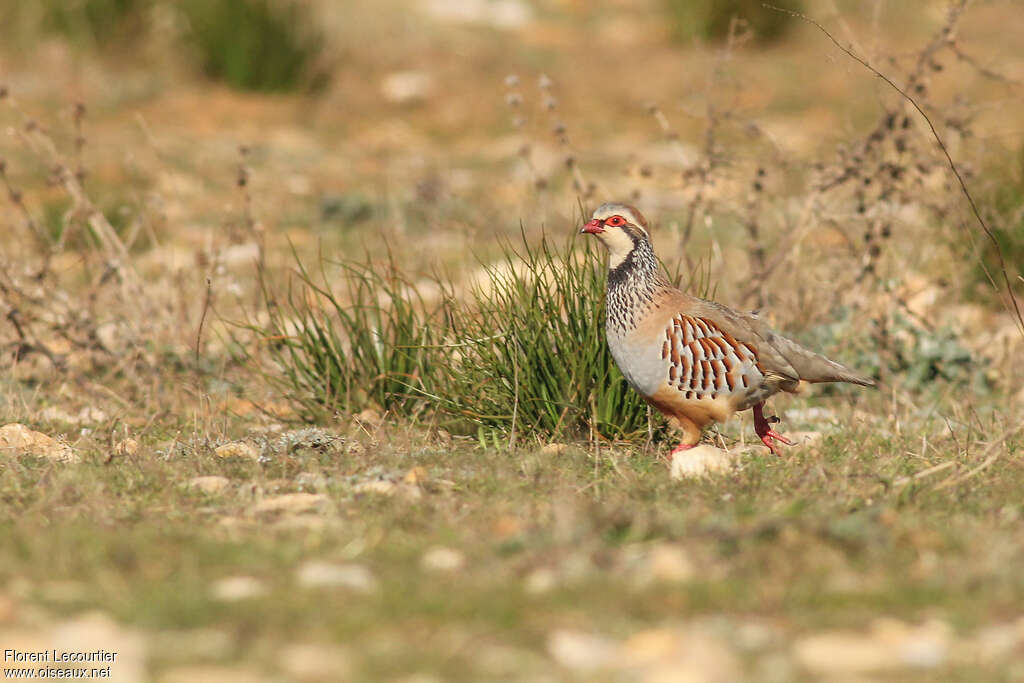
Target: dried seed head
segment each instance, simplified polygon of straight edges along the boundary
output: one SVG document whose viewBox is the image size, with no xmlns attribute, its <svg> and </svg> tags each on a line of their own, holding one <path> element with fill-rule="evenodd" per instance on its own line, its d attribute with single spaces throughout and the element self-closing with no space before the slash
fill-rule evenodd
<svg viewBox="0 0 1024 683">
<path fill-rule="evenodd" d="M 504 83 L 506 87 L 516 87 L 519 83 L 519 77 L 514 74 L 508 74 L 504 79 Z"/>
<path fill-rule="evenodd" d="M 543 103 L 544 107 L 549 111 L 554 111 L 557 106 L 557 100 L 549 95 L 544 97 Z"/>
<path fill-rule="evenodd" d="M 542 89 L 550 89 L 553 85 L 553 81 L 545 74 L 541 74 L 538 80 L 538 86 Z"/>
<path fill-rule="evenodd" d="M 646 105 L 647 110 L 649 114 L 654 115 L 658 110 L 658 105 L 652 102 Z"/>
<path fill-rule="evenodd" d="M 649 165 L 645 164 L 640 166 L 639 173 L 641 177 L 648 178 L 653 175 L 653 168 Z"/>
<path fill-rule="evenodd" d="M 78 102 L 74 106 L 74 117 L 79 120 L 85 116 L 86 112 L 86 108 L 84 103 Z"/>
<path fill-rule="evenodd" d="M 553 129 L 553 133 L 556 135 L 564 135 L 565 131 L 566 131 L 566 127 L 564 123 L 559 121 L 554 124 Z"/>
<path fill-rule="evenodd" d="M 567 155 L 564 160 L 564 162 L 567 168 L 572 169 L 575 165 L 576 161 L 573 155 Z"/>
<path fill-rule="evenodd" d="M 514 108 L 519 107 L 522 103 L 522 98 L 520 94 L 514 92 L 507 94 L 505 100 L 507 105 Z"/>
<path fill-rule="evenodd" d="M 531 153 L 531 146 L 527 143 L 523 143 L 517 151 L 517 155 L 525 159 L 530 157 Z"/>
<path fill-rule="evenodd" d="M 31 120 L 26 121 L 25 126 L 25 132 L 32 132 L 36 130 L 38 126 L 35 120 L 29 119 Z"/>
<path fill-rule="evenodd" d="M 548 185 L 546 178 L 538 177 L 534 183 L 536 189 L 541 190 L 546 189 Z"/>
<path fill-rule="evenodd" d="M 9 197 L 13 204 L 20 204 L 22 200 L 22 194 L 20 190 L 12 188 L 9 192 Z"/>
</svg>

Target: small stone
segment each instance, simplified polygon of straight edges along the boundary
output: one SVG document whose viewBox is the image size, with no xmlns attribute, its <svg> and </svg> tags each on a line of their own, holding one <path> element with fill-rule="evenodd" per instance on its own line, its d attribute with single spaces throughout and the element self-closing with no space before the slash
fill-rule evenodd
<svg viewBox="0 0 1024 683">
<path fill-rule="evenodd" d="M 301 513 L 317 511 L 327 506 L 329 502 L 328 496 L 324 494 L 298 493 L 290 493 L 265 498 L 252 508 L 253 513 L 259 514 L 266 513 L 279 513 L 283 512 L 294 513 Z"/>
<path fill-rule="evenodd" d="M 133 438 L 127 438 L 118 442 L 114 447 L 114 455 L 120 457 L 129 456 L 133 456 L 137 454 L 139 448 L 139 444 L 137 440 Z"/>
<path fill-rule="evenodd" d="M 422 498 L 423 492 L 418 485 L 409 484 L 403 481 L 398 483 L 385 479 L 376 479 L 357 483 L 353 489 L 356 494 L 372 494 L 388 496 L 398 496 L 407 500 L 413 501 Z"/>
<path fill-rule="evenodd" d="M 797 661 L 811 672 L 821 675 L 860 674 L 908 667 L 921 668 L 933 668 L 943 663 L 947 657 L 951 630 L 944 622 L 932 621 L 915 628 L 894 619 L 876 619 L 869 634 L 846 631 L 832 631 L 804 637 L 794 644 L 794 651 Z"/>
<path fill-rule="evenodd" d="M 111 663 L 112 680 L 132 682 L 149 680 L 145 674 L 146 656 L 146 647 L 144 638 L 141 633 L 120 624 L 104 612 L 93 611 L 79 614 L 55 625 L 46 640 L 49 648 L 67 652 L 87 652 L 101 650 L 117 652 L 116 660 Z"/>
<path fill-rule="evenodd" d="M 438 445 L 445 447 L 451 447 L 453 443 L 453 438 L 450 432 L 444 429 L 437 429 L 435 436 Z"/>
<path fill-rule="evenodd" d="M 280 493 L 293 490 L 296 484 L 292 479 L 276 478 L 265 481 L 262 485 L 262 487 L 265 492 L 276 493 Z"/>
<path fill-rule="evenodd" d="M 320 561 L 310 561 L 301 566 L 297 573 L 297 580 L 300 585 L 309 588 L 346 588 L 361 593 L 371 593 L 377 589 L 377 580 L 366 567 L 356 564 L 336 564 Z"/>
<path fill-rule="evenodd" d="M 982 661 L 989 661 L 1011 656 L 1024 650 L 1024 616 L 1015 621 L 987 626 L 979 630 L 975 635 L 974 642 L 976 651 Z M 0 598 L 0 614 L 2 614 L 2 598 Z M 0 615 L 0 622 L 4 621 Z"/>
<path fill-rule="evenodd" d="M 696 573 L 694 565 L 688 554 L 680 547 L 668 544 L 664 544 L 655 547 L 651 550 L 648 560 L 650 576 L 656 581 L 673 582 L 684 582 L 693 579 Z"/>
<path fill-rule="evenodd" d="M 374 428 L 378 427 L 382 424 L 383 419 L 379 412 L 372 408 L 368 408 L 363 410 L 355 416 L 356 421 L 366 426 Z"/>
<path fill-rule="evenodd" d="M 670 477 L 675 480 L 697 478 L 728 471 L 733 465 L 733 455 L 728 452 L 706 444 L 702 444 L 673 454 L 670 470 Z"/>
<path fill-rule="evenodd" d="M 225 667 L 210 665 L 198 665 L 173 668 L 165 672 L 156 680 L 160 683 L 266 683 L 270 679 L 254 671 L 246 669 Z"/>
<path fill-rule="evenodd" d="M 0 455 L 11 455 L 26 454 L 59 462 L 68 463 L 75 463 L 80 462 L 80 456 L 68 446 L 44 434 L 30 429 L 23 424 L 12 423 L 0 427 Z"/>
<path fill-rule="evenodd" d="M 407 70 L 394 72 L 385 76 L 381 82 L 380 90 L 385 100 L 394 104 L 409 104 L 419 102 L 428 98 L 434 90 L 434 78 L 427 72 Z"/>
<path fill-rule="evenodd" d="M 353 490 L 357 493 L 367 493 L 378 494 L 388 496 L 394 495 L 398 486 L 395 482 L 383 479 L 376 479 L 368 481 L 364 481 L 355 485 Z"/>
<path fill-rule="evenodd" d="M 218 254 L 220 263 L 227 267 L 244 266 L 249 266 L 256 263 L 260 257 L 261 249 L 260 245 L 255 242 L 245 242 L 247 243 L 235 244 L 224 247 Z"/>
<path fill-rule="evenodd" d="M 567 669 L 583 674 L 617 666 L 619 659 L 618 643 L 608 638 L 590 633 L 572 630 L 560 629 L 549 634 L 547 642 L 548 652 L 557 663 Z"/>
<path fill-rule="evenodd" d="M 235 576 L 221 579 L 214 582 L 211 586 L 211 595 L 218 600 L 229 602 L 245 600 L 259 597 L 266 594 L 267 590 L 263 582 L 252 576 Z"/>
<path fill-rule="evenodd" d="M 235 441 L 217 447 L 214 452 L 217 457 L 222 458 L 241 458 L 255 460 L 259 460 L 259 453 L 255 447 L 248 443 L 243 441 Z"/>
<path fill-rule="evenodd" d="M 550 443 L 541 448 L 541 452 L 540 450 L 541 455 L 550 456 L 559 456 L 563 455 L 568 451 L 570 447 L 568 444 L 560 443 Z"/>
<path fill-rule="evenodd" d="M 430 549 L 426 551 L 421 559 L 421 567 L 426 570 L 437 572 L 454 572 L 462 569 L 465 564 L 465 557 L 460 551 L 450 548 L 438 546 Z"/>
<path fill-rule="evenodd" d="M 524 588 L 527 593 L 534 595 L 539 595 L 548 592 L 557 586 L 557 578 L 556 574 L 552 569 L 545 567 L 541 567 L 530 572 L 524 579 Z"/>
<path fill-rule="evenodd" d="M 201 476 L 190 479 L 188 483 L 188 488 L 197 490 L 203 493 L 211 495 L 217 494 L 222 492 L 230 486 L 230 480 L 222 476 L 211 475 L 209 476 Z"/>
<path fill-rule="evenodd" d="M 351 676 L 352 663 L 349 655 L 338 646 L 326 644 L 303 643 L 285 646 L 279 657 L 280 668 L 291 678 L 302 681 L 331 681 L 347 679 Z"/>
<path fill-rule="evenodd" d="M 298 488 L 321 492 L 326 491 L 328 484 L 328 480 L 326 476 L 320 473 L 314 472 L 301 472 L 295 478 L 295 484 Z"/>
<path fill-rule="evenodd" d="M 647 673 L 642 680 L 651 683 L 728 683 L 741 679 L 739 662 L 726 643 L 696 627 L 685 628 L 653 628 L 640 631 L 627 638 L 621 648 L 621 657 L 624 669 L 642 669 Z"/>
<path fill-rule="evenodd" d="M 77 413 L 73 415 L 56 406 L 48 406 L 42 410 L 39 416 L 40 419 L 48 422 L 60 422 L 72 425 L 94 425 L 108 420 L 109 418 L 105 412 L 100 409 L 93 406 L 86 406 L 80 409 Z"/>
<path fill-rule="evenodd" d="M 403 483 L 415 485 L 420 484 L 428 480 L 429 478 L 427 471 L 423 466 L 415 466 L 408 471 L 403 478 Z"/>
</svg>

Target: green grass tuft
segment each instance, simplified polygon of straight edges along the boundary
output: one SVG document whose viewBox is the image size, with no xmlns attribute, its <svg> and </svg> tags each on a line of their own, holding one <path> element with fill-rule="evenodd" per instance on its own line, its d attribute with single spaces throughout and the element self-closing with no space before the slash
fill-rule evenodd
<svg viewBox="0 0 1024 683">
<path fill-rule="evenodd" d="M 315 27 L 306 7 L 290 0 L 182 0 L 180 7 L 188 23 L 187 37 L 195 49 L 203 70 L 208 76 L 241 90 L 277 92 L 295 91 L 307 87 L 316 88 L 325 85 L 326 75 L 315 68 L 323 49 L 324 37 Z"/>
<path fill-rule="evenodd" d="M 403 278 L 392 262 L 381 267 L 368 260 L 361 263 L 330 264 L 322 260 L 318 274 L 312 273 L 300 262 L 286 293 L 279 299 L 265 278 L 261 276 L 261 290 L 267 315 L 265 324 L 250 323 L 246 326 L 267 343 L 273 367 L 264 373 L 265 378 L 280 389 L 308 420 L 317 420 L 340 411 L 354 411 L 371 405 L 404 413 L 413 412 L 423 401 L 424 379 L 433 376 L 438 356 L 435 351 L 439 328 L 412 284 Z M 335 292 L 326 273 L 326 265 L 341 265 L 341 295 Z M 242 344 L 235 346 L 249 360 Z"/>
<path fill-rule="evenodd" d="M 504 245 L 502 260 L 486 267 L 486 280 L 468 291 L 468 301 L 456 301 L 453 284 L 436 277 L 442 300 L 431 309 L 410 282 L 390 262 L 382 269 L 369 261 L 341 263 L 343 297 L 332 291 L 323 261 L 316 277 L 300 262 L 288 293 L 279 298 L 264 279 L 262 293 L 268 316 L 264 322 L 246 325 L 268 343 L 274 367 L 263 372 L 310 419 L 374 406 L 402 414 L 417 413 L 428 404 L 447 420 L 446 426 L 457 431 L 472 429 L 495 442 L 512 431 L 545 439 L 599 435 L 618 440 L 647 434 L 649 414 L 646 403 L 627 384 L 609 354 L 604 329 L 605 268 L 591 241 L 581 245 L 572 240 L 557 248 L 546 237 L 533 246 L 524 237 L 521 246 Z"/>
<path fill-rule="evenodd" d="M 504 433 L 511 431 L 555 437 L 566 435 L 581 436 L 592 431 L 609 438 L 632 437 L 647 429 L 647 405 L 626 383 L 610 356 L 604 333 L 604 300 L 605 278 L 603 262 L 590 241 L 583 246 L 572 240 L 558 249 L 545 237 L 537 246 L 530 245 L 524 237 L 522 247 L 505 246 L 502 261 L 487 267 L 487 283 L 474 289 L 471 308 L 458 314 L 462 359 L 445 380 L 450 408 L 486 428 Z"/>
</svg>

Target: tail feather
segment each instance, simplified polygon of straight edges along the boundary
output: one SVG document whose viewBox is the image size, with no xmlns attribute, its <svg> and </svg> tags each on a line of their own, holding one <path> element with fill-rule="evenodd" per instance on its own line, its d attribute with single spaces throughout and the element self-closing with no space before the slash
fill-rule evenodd
<svg viewBox="0 0 1024 683">
<path fill-rule="evenodd" d="M 776 334 L 772 344 L 789 362 L 797 372 L 800 380 L 812 383 L 843 382 L 871 387 L 876 386 L 876 382 L 871 378 L 848 367 L 803 347 L 791 340 Z"/>
</svg>

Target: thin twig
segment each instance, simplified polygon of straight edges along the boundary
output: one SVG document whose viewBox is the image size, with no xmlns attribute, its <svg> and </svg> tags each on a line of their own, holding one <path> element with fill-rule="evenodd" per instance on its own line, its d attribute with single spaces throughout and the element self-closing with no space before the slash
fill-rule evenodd
<svg viewBox="0 0 1024 683">
<path fill-rule="evenodd" d="M 814 26 L 820 31 L 837 47 L 848 56 L 862 65 L 900 94 L 924 118 L 956 179 L 978 223 L 994 248 L 1000 267 L 1006 290 L 1012 309 L 1006 304 L 1007 310 L 1016 314 L 1016 323 L 1023 338 L 1024 336 L 1024 316 L 1014 295 L 1001 246 L 995 235 L 982 216 L 959 170 L 931 119 L 914 98 L 890 79 L 849 48 L 845 47 L 826 29 L 818 22 L 802 13 L 763 3 L 763 7 L 796 17 Z M 963 0 L 959 5 L 954 6 L 954 10 L 962 10 L 967 1 Z M 992 281 L 993 287 L 997 285 Z"/>
<path fill-rule="evenodd" d="M 976 475 L 990 466 L 998 459 L 1001 454 L 997 447 L 1001 445 L 1005 445 L 1006 441 L 1016 433 L 1024 428 L 1024 421 L 1021 422 L 1004 432 L 1001 436 L 991 442 L 982 454 L 984 458 L 983 462 L 969 471 L 962 475 L 948 478 L 936 486 L 933 490 L 937 491 L 952 487 Z"/>
<path fill-rule="evenodd" d="M 201 342 L 203 329 L 206 317 L 211 304 L 212 296 L 212 286 L 211 279 L 208 277 L 206 281 L 206 291 L 204 299 L 203 306 L 196 336 L 195 349 L 195 358 L 197 369 L 200 358 Z"/>
</svg>

